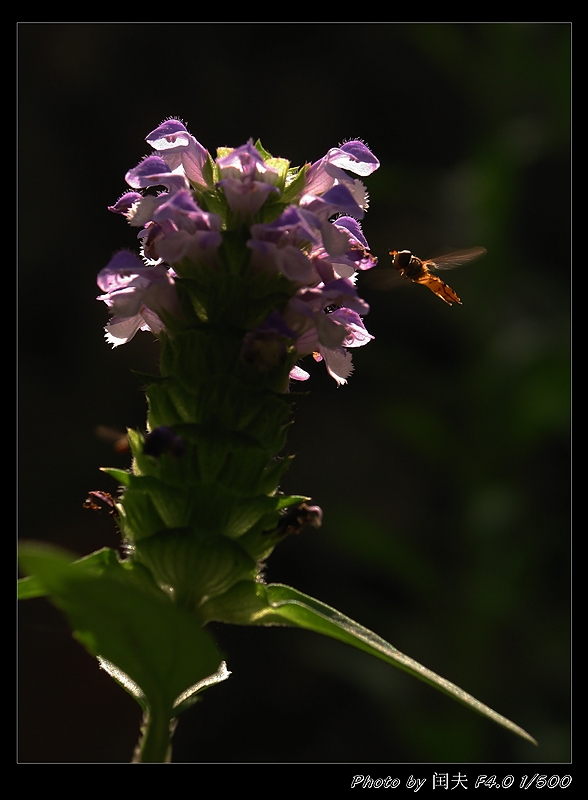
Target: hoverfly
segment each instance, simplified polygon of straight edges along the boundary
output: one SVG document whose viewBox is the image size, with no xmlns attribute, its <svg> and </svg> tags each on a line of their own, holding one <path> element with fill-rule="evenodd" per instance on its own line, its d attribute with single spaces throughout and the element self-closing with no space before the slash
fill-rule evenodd
<svg viewBox="0 0 588 800">
<path fill-rule="evenodd" d="M 481 246 L 469 249 L 457 251 L 434 259 L 422 260 L 413 255 L 411 251 L 407 250 L 398 251 L 394 250 L 388 252 L 392 257 L 392 265 L 401 277 L 425 286 L 449 305 L 456 303 L 461 304 L 461 300 L 452 288 L 430 271 L 433 270 L 452 269 L 477 259 L 486 254 L 486 249 Z M 379 281 L 381 288 L 386 288 L 390 281 Z"/>
</svg>

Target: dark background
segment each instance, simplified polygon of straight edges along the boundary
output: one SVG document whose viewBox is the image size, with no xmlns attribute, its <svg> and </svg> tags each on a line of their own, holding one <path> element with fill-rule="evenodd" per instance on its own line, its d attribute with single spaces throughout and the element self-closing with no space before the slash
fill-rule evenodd
<svg viewBox="0 0 588 800">
<path fill-rule="evenodd" d="M 320 365 L 311 365 L 310 394 L 301 401 L 288 449 L 298 455 L 283 490 L 310 495 L 325 511 L 324 528 L 289 539 L 268 562 L 267 580 L 288 583 L 342 611 L 527 729 L 540 743 L 537 749 L 407 675 L 339 643 L 300 630 L 215 627 L 232 676 L 181 718 L 175 738 L 175 762 L 565 762 L 569 760 L 570 508 L 569 486 L 570 114 L 570 28 L 569 24 L 227 23 L 19 24 L 18 29 L 19 287 L 19 536 L 57 543 L 81 555 L 119 542 L 110 516 L 82 509 L 88 489 L 115 489 L 99 466 L 127 466 L 127 459 L 94 434 L 96 425 L 144 427 L 145 402 L 131 370 L 149 370 L 157 361 L 157 344 L 149 332 L 114 351 L 102 340 L 107 308 L 96 300 L 95 275 L 120 247 L 135 247 L 135 231 L 105 209 L 125 191 L 124 173 L 151 150 L 143 138 L 166 117 L 179 117 L 209 150 L 259 137 L 267 150 L 298 165 L 316 160 L 344 139 L 363 138 L 382 163 L 367 182 L 372 206 L 362 226 L 374 253 L 385 263 L 388 249 L 409 248 L 422 257 L 482 244 L 489 250 L 484 260 L 447 276 L 464 305 L 450 307 L 412 283 L 383 294 L 360 281 L 361 292 L 373 307 L 365 322 L 376 340 L 355 353 L 356 374 L 339 390 Z M 138 734 L 139 708 L 74 641 L 60 613 L 42 598 L 19 606 L 19 762 L 128 762 Z"/>
</svg>

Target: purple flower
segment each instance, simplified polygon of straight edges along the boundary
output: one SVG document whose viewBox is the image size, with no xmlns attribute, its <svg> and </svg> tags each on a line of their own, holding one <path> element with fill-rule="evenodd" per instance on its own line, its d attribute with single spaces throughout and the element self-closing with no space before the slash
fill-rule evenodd
<svg viewBox="0 0 588 800">
<path fill-rule="evenodd" d="M 155 152 L 125 174 L 130 187 L 109 210 L 124 216 L 131 226 L 138 228 L 144 262 L 129 252 L 118 253 L 98 277 L 102 299 L 114 313 L 107 327 L 107 339 L 115 345 L 126 342 L 140 329 L 158 332 L 180 314 L 174 279 L 191 279 L 190 292 L 198 291 L 194 277 L 202 265 L 214 272 L 225 269 L 233 249 L 221 247 L 232 239 L 225 234 L 253 220 L 272 194 L 280 203 L 264 208 L 265 223 L 252 224 L 247 244 L 252 274 L 259 277 L 280 275 L 290 283 L 291 297 L 280 313 L 276 308 L 259 328 L 244 335 L 242 357 L 264 370 L 276 366 L 294 353 L 324 361 L 329 372 L 339 384 L 345 383 L 353 368 L 348 350 L 371 340 L 361 318 L 370 309 L 358 295 L 354 283 L 358 272 L 376 265 L 360 226 L 369 202 L 363 183 L 348 174 L 369 176 L 380 164 L 365 144 L 354 139 L 328 151 L 323 158 L 301 171 L 290 169 L 287 160 L 273 158 L 251 140 L 238 148 L 220 148 L 215 162 L 179 119 L 166 120 L 146 137 Z M 303 380 L 310 376 L 299 367 L 294 367 L 290 377 Z M 270 294 L 265 314 L 273 307 Z"/>
<path fill-rule="evenodd" d="M 339 251 L 332 249 L 326 248 L 331 256 L 334 269 L 336 274 L 341 277 L 351 278 L 356 271 L 363 271 L 373 268 L 377 263 L 377 258 L 370 253 L 368 243 L 357 220 L 347 216 L 343 216 L 336 219 L 331 223 L 331 227 L 337 230 L 345 239 L 346 244 L 343 250 Z"/>
<path fill-rule="evenodd" d="M 290 245 L 278 245 L 274 243 L 253 239 L 248 241 L 247 245 L 252 251 L 251 263 L 254 270 L 260 272 L 280 273 L 293 283 L 299 286 L 307 286 L 319 283 L 320 277 L 312 261 L 297 247 Z"/>
<path fill-rule="evenodd" d="M 213 255 L 221 243 L 221 218 L 216 214 L 205 212 L 196 204 L 189 190 L 181 190 L 163 199 L 154 210 L 152 220 L 154 225 L 145 232 L 150 244 L 150 254 L 155 251 L 160 258 L 169 263 L 175 263 L 186 257 L 196 261 L 204 255 Z"/>
<path fill-rule="evenodd" d="M 164 186 L 172 192 L 177 191 L 181 189 L 188 188 L 188 183 L 183 175 L 171 172 L 168 166 L 164 160 L 158 156 L 153 155 L 145 158 L 134 168 L 128 171 L 125 176 L 125 179 L 130 186 L 135 189 L 156 186 Z"/>
<path fill-rule="evenodd" d="M 356 140 L 347 142 L 336 148 L 332 148 L 327 154 L 325 158 L 329 164 L 339 168 L 349 170 L 363 177 L 371 175 L 375 170 L 379 168 L 380 162 L 363 142 Z"/>
<path fill-rule="evenodd" d="M 317 195 L 322 195 L 337 182 L 347 184 L 353 181 L 342 171 L 346 169 L 356 174 L 365 177 L 371 174 L 379 167 L 379 161 L 367 147 L 360 141 L 355 140 L 346 143 L 336 148 L 331 148 L 323 158 L 311 165 L 306 174 L 306 193 Z"/>
<path fill-rule="evenodd" d="M 298 246 L 319 242 L 318 229 L 320 224 L 317 218 L 309 212 L 303 211 L 294 205 L 290 205 L 273 222 L 262 224 L 255 224 L 251 226 L 251 231 L 254 238 L 282 245 L 288 244 Z"/>
<path fill-rule="evenodd" d="M 354 369 L 351 354 L 342 347 L 331 349 L 322 347 L 320 351 L 313 353 L 314 359 L 319 362 L 325 360 L 325 365 L 330 376 L 340 385 L 346 384 Z"/>
<path fill-rule="evenodd" d="M 105 294 L 98 296 L 98 300 L 104 301 L 114 314 L 106 327 L 106 340 L 114 346 L 129 342 L 138 330 L 150 330 L 156 334 L 164 327 L 159 314 L 164 313 L 179 314 L 179 304 L 172 275 L 165 265 L 147 266 L 133 253 L 124 250 L 116 253 L 106 267 L 100 271 L 97 280 L 98 285 Z"/>
<path fill-rule="evenodd" d="M 181 190 L 166 198 L 164 202 L 158 206 L 153 215 L 153 221 L 158 222 L 165 220 L 171 220 L 178 229 L 194 232 L 198 230 L 203 231 L 220 231 L 222 221 L 218 215 L 203 211 L 195 201 L 190 191 L 186 190 Z"/>
<path fill-rule="evenodd" d="M 347 335 L 341 323 L 333 313 L 325 313 L 326 309 L 343 307 L 365 314 L 370 310 L 368 304 L 359 297 L 356 289 L 351 281 L 341 278 L 315 288 L 300 289 L 295 296 L 289 300 L 284 313 L 286 324 L 299 335 L 299 352 L 304 355 L 319 349 L 318 344 L 323 344 L 328 347 L 336 347 L 342 344 Z M 303 338 L 305 343 L 301 345 Z"/>
<path fill-rule="evenodd" d="M 227 155 L 217 160 L 221 178 L 217 185 L 222 188 L 230 208 L 233 212 L 242 217 L 254 215 L 262 206 L 271 192 L 280 193 L 275 184 L 279 178 L 279 172 L 267 165 L 250 140 L 246 145 L 234 149 Z"/>
<path fill-rule="evenodd" d="M 341 307 L 333 311 L 331 315 L 346 328 L 346 336 L 342 344 L 347 348 L 363 346 L 374 338 L 366 329 L 362 319 L 357 312 L 349 308 Z"/>
<path fill-rule="evenodd" d="M 378 261 L 369 253 L 368 244 L 356 219 L 343 215 L 332 222 L 326 220 L 321 222 L 320 217 L 311 210 L 291 205 L 273 222 L 251 226 L 252 239 L 246 245 L 253 251 L 252 264 L 256 270 L 269 272 L 277 270 L 299 286 L 312 286 L 322 282 L 327 283 L 338 278 L 352 278 L 356 271 L 373 267 Z M 335 214 L 340 208 L 316 198 L 319 214 Z M 345 195 L 348 200 L 350 196 L 345 189 Z"/>
<path fill-rule="evenodd" d="M 306 214 L 295 206 L 289 206 L 275 221 L 265 224 L 256 224 L 251 227 L 252 238 L 246 244 L 252 251 L 252 267 L 259 272 L 277 272 L 284 275 L 288 280 L 300 286 L 314 285 L 320 281 L 320 277 L 311 261 L 301 249 L 302 246 L 320 242 L 319 221 L 310 214 Z"/>
<path fill-rule="evenodd" d="M 307 194 L 302 197 L 300 201 L 301 208 L 309 211 L 316 215 L 322 222 L 337 214 L 351 215 L 357 219 L 363 218 L 364 214 L 363 207 L 357 201 L 349 187 L 342 184 L 337 184 L 320 197 L 311 194 Z"/>
<path fill-rule="evenodd" d="M 351 357 L 346 348 L 360 346 L 367 343 L 372 337 L 365 328 L 359 314 L 369 312 L 369 306 L 359 297 L 353 284 L 348 279 L 338 279 L 323 286 L 312 289 L 302 289 L 292 298 L 288 302 L 283 315 L 286 324 L 297 333 L 296 348 L 301 357 L 312 353 L 316 361 L 324 360 L 329 373 L 340 385 L 345 383 L 353 370 Z M 291 379 L 306 380 L 309 374 L 296 367 L 290 374 Z"/>
<path fill-rule="evenodd" d="M 342 216 L 331 222 L 326 222 L 321 225 L 322 245 L 312 249 L 309 255 L 322 281 L 326 284 L 339 278 L 347 278 L 353 281 L 357 271 L 369 269 L 377 264 L 377 260 L 369 251 L 369 246 L 361 230 L 359 223 L 351 217 Z"/>
<path fill-rule="evenodd" d="M 354 259 L 357 263 L 365 261 L 370 264 L 370 267 L 363 265 L 358 267 L 358 269 L 365 269 L 370 268 L 375 265 L 374 257 L 369 254 L 369 245 L 362 231 L 360 224 L 355 218 L 347 216 L 343 216 L 336 219 L 333 223 L 336 227 L 346 232 L 349 240 L 350 250 L 361 254 L 361 259 Z"/>
<path fill-rule="evenodd" d="M 320 246 L 313 248 L 309 255 L 314 261 L 317 270 L 325 283 L 339 277 L 352 278 L 358 267 L 359 258 L 356 251 L 360 246 L 364 255 L 366 250 L 356 237 L 361 230 L 355 218 L 361 219 L 364 215 L 364 211 L 356 202 L 348 188 L 342 185 L 336 185 L 320 197 L 305 195 L 301 200 L 302 211 L 310 214 L 320 222 Z M 336 214 L 341 215 L 333 223 L 329 219 Z M 368 254 L 363 268 L 368 268 Z"/>
<path fill-rule="evenodd" d="M 329 316 L 342 325 L 345 330 L 346 334 L 341 346 L 332 348 L 321 345 L 318 351 L 313 352 L 314 359 L 319 362 L 324 360 L 328 372 L 336 381 L 340 385 L 345 384 L 353 371 L 352 357 L 346 348 L 363 346 L 374 338 L 366 329 L 361 318 L 355 311 L 347 308 L 340 308 L 334 310 Z"/>
<path fill-rule="evenodd" d="M 117 213 L 127 216 L 137 202 L 143 199 L 143 196 L 137 192 L 125 192 L 114 205 L 108 206 L 108 210 Z"/>
<path fill-rule="evenodd" d="M 146 141 L 158 152 L 165 161 L 170 171 L 174 172 L 181 168 L 183 173 L 190 182 L 205 187 L 207 183 L 203 175 L 203 169 L 209 157 L 208 151 L 189 133 L 183 123 L 178 120 L 171 119 L 165 121 L 146 137 Z"/>
<path fill-rule="evenodd" d="M 221 243 L 221 219 L 218 215 L 202 211 L 194 200 L 191 192 L 187 189 L 182 188 L 170 193 L 164 192 L 156 196 L 152 195 L 143 196 L 133 192 L 123 195 L 111 210 L 124 214 L 131 225 L 144 228 L 138 235 L 142 243 L 142 251 L 145 257 L 155 262 L 162 260 L 173 263 L 187 256 L 194 260 L 203 255 L 210 255 Z"/>
</svg>

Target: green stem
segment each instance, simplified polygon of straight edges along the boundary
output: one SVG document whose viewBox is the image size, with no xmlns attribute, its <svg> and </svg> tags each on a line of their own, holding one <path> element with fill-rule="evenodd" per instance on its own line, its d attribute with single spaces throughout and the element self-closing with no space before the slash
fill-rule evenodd
<svg viewBox="0 0 588 800">
<path fill-rule="evenodd" d="M 133 763 L 171 763 L 171 741 L 175 727 L 175 720 L 170 720 L 170 714 L 162 710 L 155 711 L 151 709 L 144 712 L 141 727 L 141 736 L 135 752 Z"/>
</svg>

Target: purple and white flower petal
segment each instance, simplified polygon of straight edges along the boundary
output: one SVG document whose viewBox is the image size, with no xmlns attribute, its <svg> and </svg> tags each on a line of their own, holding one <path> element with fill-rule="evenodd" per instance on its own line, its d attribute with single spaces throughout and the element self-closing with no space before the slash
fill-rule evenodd
<svg viewBox="0 0 588 800">
<path fill-rule="evenodd" d="M 289 300 L 283 312 L 285 322 L 297 335 L 296 348 L 299 355 L 304 356 L 319 350 L 320 341 L 319 328 L 322 328 L 322 318 L 327 316 L 323 313 L 319 289 L 301 289 L 296 295 Z M 336 342 L 336 346 L 340 345 L 345 337 L 345 332 L 341 329 L 341 334 Z M 321 330 L 321 334 L 331 340 L 330 331 L 328 329 Z"/>
<path fill-rule="evenodd" d="M 251 179 L 275 185 L 279 177 L 278 171 L 267 165 L 251 140 L 244 145 L 233 149 L 229 154 L 218 159 L 217 164 L 222 178 Z"/>
<path fill-rule="evenodd" d="M 311 255 L 312 261 L 322 283 L 327 284 L 341 277 L 347 278 L 353 282 L 355 274 L 354 267 L 347 265 L 343 268 L 323 249 Z"/>
<path fill-rule="evenodd" d="M 367 147 L 362 142 L 356 140 L 345 143 L 338 148 L 331 148 L 324 157 L 310 166 L 306 174 L 306 185 L 305 192 L 310 194 L 321 195 L 334 185 L 335 181 L 344 182 L 349 179 L 341 171 L 345 169 L 363 177 L 368 176 L 379 167 L 379 161 Z"/>
<path fill-rule="evenodd" d="M 352 357 L 350 353 L 342 347 L 331 349 L 321 347 L 319 353 L 314 355 L 316 361 L 323 360 L 328 372 L 340 386 L 347 383 L 347 380 L 353 371 Z"/>
<path fill-rule="evenodd" d="M 97 280 L 98 285 L 105 294 L 98 296 L 98 300 L 105 302 L 112 312 L 113 316 L 106 327 L 106 339 L 115 346 L 129 341 L 138 330 L 151 330 L 156 334 L 164 327 L 158 313 L 180 313 L 179 303 L 173 279 L 165 265 L 147 266 L 133 253 L 123 250 L 115 254 L 109 263 L 99 274 Z"/>
<path fill-rule="evenodd" d="M 344 229 L 330 222 L 324 222 L 321 227 L 322 241 L 325 251 L 331 256 L 340 256 L 345 254 L 349 248 L 349 235 Z"/>
<path fill-rule="evenodd" d="M 176 227 L 170 220 L 165 220 L 160 223 L 148 222 L 144 227 L 137 235 L 141 245 L 141 254 L 144 259 L 153 265 L 161 262 L 163 258 L 158 251 L 158 245 L 165 237 L 173 235 L 176 231 Z"/>
<path fill-rule="evenodd" d="M 340 216 L 332 223 L 340 228 L 344 228 L 348 233 L 352 241 L 357 242 L 362 247 L 367 250 L 369 250 L 369 244 L 363 233 L 360 223 L 354 217 L 346 216 Z"/>
<path fill-rule="evenodd" d="M 209 156 L 208 152 L 187 130 L 183 123 L 178 120 L 171 119 L 164 122 L 147 136 L 146 140 L 155 150 L 159 152 L 172 172 L 181 167 L 189 181 L 200 186 L 206 186 L 206 181 L 203 175 L 203 168 Z"/>
<path fill-rule="evenodd" d="M 324 361 L 328 372 L 339 385 L 344 385 L 354 369 L 351 354 L 342 347 L 332 350 L 322 347 L 320 352 L 314 352 L 313 357 L 317 362 Z M 310 378 L 310 374 L 296 365 L 289 373 L 290 379 L 294 380 L 305 381 Z"/>
<path fill-rule="evenodd" d="M 216 250 L 222 242 L 221 229 L 222 220 L 218 215 L 203 211 L 197 204 L 188 190 L 182 190 L 165 198 L 165 202 L 161 203 L 153 214 L 153 222 L 161 227 L 161 236 L 151 236 L 151 250 L 155 249 L 161 259 L 173 264 L 186 256 L 196 261 L 207 250 Z"/>
<path fill-rule="evenodd" d="M 365 177 L 370 175 L 379 168 L 380 163 L 367 146 L 362 142 L 358 140 L 354 140 L 345 143 L 337 148 L 331 148 L 326 156 L 328 163 L 341 168 L 346 169 L 360 176 Z"/>
<path fill-rule="evenodd" d="M 306 286 L 315 284 L 320 281 L 320 277 L 312 261 L 297 247 L 290 245 L 281 246 L 274 243 L 256 240 L 248 240 L 247 245 L 252 250 L 251 261 L 252 268 L 256 272 L 277 273 L 281 274 L 293 283 L 299 286 Z"/>
<path fill-rule="evenodd" d="M 347 278 L 355 283 L 357 275 L 357 270 L 365 270 L 375 266 L 377 260 L 368 250 L 368 244 L 361 230 L 359 223 L 354 218 L 347 216 L 342 216 L 331 222 L 325 222 L 321 224 L 322 242 L 323 246 L 311 250 L 309 256 L 313 261 L 322 281 L 327 283 L 338 278 Z"/>
<path fill-rule="evenodd" d="M 354 285 L 348 279 L 338 279 L 322 287 L 301 289 L 288 302 L 284 311 L 284 318 L 287 325 L 299 335 L 297 349 L 303 355 L 319 350 L 319 343 L 331 349 L 340 346 L 348 335 L 346 328 L 346 321 L 340 319 L 333 313 L 324 313 L 330 306 L 350 308 L 358 313 L 367 313 L 370 307 L 358 296 Z"/>
<path fill-rule="evenodd" d="M 348 246 L 345 252 L 345 259 L 344 263 L 353 265 L 355 269 L 363 271 L 373 268 L 377 264 L 378 258 L 373 256 L 369 250 L 369 245 L 361 229 L 359 222 L 354 218 L 347 216 L 343 216 L 336 219 L 332 224 L 341 231 L 347 232 L 348 238 Z"/>
<path fill-rule="evenodd" d="M 346 331 L 346 336 L 340 347 L 330 349 L 322 345 L 319 348 L 319 353 L 324 359 L 326 367 L 330 375 L 336 380 L 339 385 L 345 384 L 353 371 L 352 357 L 346 348 L 363 346 L 374 338 L 366 329 L 362 320 L 356 312 L 348 308 L 340 308 L 335 310 L 328 316 L 342 324 Z M 314 359 L 319 360 L 316 355 Z"/>
<path fill-rule="evenodd" d="M 155 213 L 159 206 L 166 202 L 169 196 L 168 192 L 163 192 L 157 195 L 146 195 L 134 204 L 126 215 L 129 225 L 133 227 L 143 227 L 149 224 L 153 220 Z"/>
<path fill-rule="evenodd" d="M 131 340 L 139 330 L 149 330 L 148 325 L 140 314 L 130 317 L 124 318 L 114 317 L 110 319 L 105 329 L 105 340 L 114 347 L 124 344 Z"/>
<path fill-rule="evenodd" d="M 126 217 L 128 223 L 133 227 L 142 227 L 146 225 L 150 222 L 157 207 L 167 199 L 169 193 L 165 192 L 158 195 L 145 195 L 135 192 L 127 192 L 119 199 L 115 205 L 107 207 L 110 211 L 121 214 Z"/>
<path fill-rule="evenodd" d="M 320 244 L 319 221 L 311 214 L 304 214 L 296 206 L 289 206 L 275 221 L 265 224 L 256 224 L 251 227 L 252 238 L 246 244 L 252 251 L 252 267 L 259 272 L 264 271 L 270 273 L 279 272 L 298 286 L 313 285 L 320 281 L 320 277 L 315 268 L 312 260 L 299 248 L 313 243 Z"/>
<path fill-rule="evenodd" d="M 159 204 L 153 215 L 153 221 L 160 222 L 170 219 L 178 229 L 193 232 L 197 230 L 204 231 L 221 231 L 222 219 L 216 214 L 203 211 L 195 201 L 190 191 L 183 189 L 173 194 L 166 196 L 163 203 Z"/>
<path fill-rule="evenodd" d="M 142 194 L 135 192 L 125 192 L 114 205 L 108 206 L 108 210 L 114 213 L 118 213 L 126 216 L 131 210 L 135 204 L 143 198 Z"/>
<path fill-rule="evenodd" d="M 251 232 L 254 239 L 271 242 L 281 245 L 289 244 L 293 245 L 320 244 L 320 228 L 321 224 L 317 217 L 310 212 L 301 209 L 294 205 L 289 205 L 276 219 L 269 223 L 259 223 L 251 226 Z"/>
<path fill-rule="evenodd" d="M 267 165 L 251 141 L 246 144 L 231 151 L 228 155 L 218 159 L 217 164 L 219 168 L 221 179 L 217 184 L 223 191 L 231 210 L 239 216 L 253 216 L 265 202 L 270 193 L 280 193 L 275 184 L 279 177 L 279 172 Z"/>
<path fill-rule="evenodd" d="M 290 379 L 304 381 L 308 380 L 310 378 L 310 374 L 301 368 L 297 364 L 292 369 L 289 374 Z"/>
<path fill-rule="evenodd" d="M 145 158 L 135 167 L 126 173 L 125 179 L 130 186 L 136 189 L 157 186 L 164 186 L 171 192 L 173 192 L 188 188 L 188 183 L 184 175 L 171 172 L 165 161 L 160 156 L 152 155 Z"/>
<path fill-rule="evenodd" d="M 342 184 L 337 184 L 319 197 L 310 194 L 305 194 L 300 201 L 300 206 L 316 215 L 323 222 L 337 214 L 349 215 L 358 219 L 362 219 L 364 215 L 364 209 L 357 201 L 349 187 Z"/>
<path fill-rule="evenodd" d="M 270 194 L 279 190 L 267 183 L 255 181 L 243 181 L 232 178 L 227 178 L 217 183 L 223 190 L 229 206 L 234 213 L 242 217 L 251 217 L 255 215 L 263 205 Z"/>
<path fill-rule="evenodd" d="M 332 305 L 345 307 L 354 310 L 359 314 L 366 314 L 370 311 L 368 303 L 358 296 L 357 290 L 353 283 L 347 279 L 340 278 L 325 285 L 322 290 L 324 306 L 325 308 Z"/>
<path fill-rule="evenodd" d="M 324 360 L 329 373 L 340 385 L 346 382 L 353 369 L 351 356 L 345 348 L 362 346 L 373 338 L 366 329 L 358 312 L 365 313 L 370 309 L 365 302 L 358 297 L 355 287 L 348 279 L 338 279 L 322 287 L 302 289 L 288 301 L 283 314 L 286 324 L 298 334 L 296 345 L 297 352 L 302 356 L 312 353 L 316 361 Z M 293 374 L 293 379 L 304 379 Z"/>
<path fill-rule="evenodd" d="M 343 346 L 348 348 L 363 346 L 375 338 L 366 329 L 362 319 L 356 312 L 351 309 L 342 307 L 333 311 L 331 316 L 345 326 L 347 333 L 346 337 L 343 342 Z"/>
<path fill-rule="evenodd" d="M 223 239 L 219 231 L 197 231 L 190 233 L 184 230 L 172 232 L 160 238 L 156 243 L 156 249 L 160 258 L 169 263 L 178 263 L 184 258 L 188 258 L 195 263 L 202 260 L 209 262 L 215 257 L 216 251 Z"/>
</svg>

